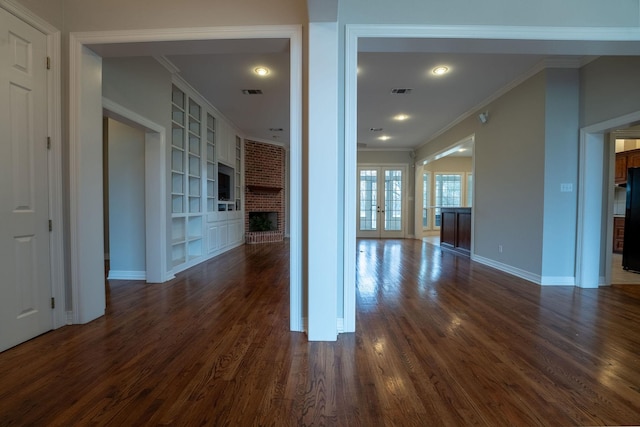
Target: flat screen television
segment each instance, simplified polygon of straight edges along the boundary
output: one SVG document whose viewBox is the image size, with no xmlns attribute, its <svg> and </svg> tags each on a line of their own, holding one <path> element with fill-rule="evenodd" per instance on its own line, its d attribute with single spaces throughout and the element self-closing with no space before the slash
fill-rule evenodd
<svg viewBox="0 0 640 427">
<path fill-rule="evenodd" d="M 218 200 L 225 201 L 231 200 L 231 176 L 224 172 L 218 171 Z"/>
</svg>

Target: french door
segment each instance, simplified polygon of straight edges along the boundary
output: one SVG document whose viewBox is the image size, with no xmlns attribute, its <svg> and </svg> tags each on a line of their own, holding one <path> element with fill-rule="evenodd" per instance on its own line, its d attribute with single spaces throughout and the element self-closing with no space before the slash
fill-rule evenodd
<svg viewBox="0 0 640 427">
<path fill-rule="evenodd" d="M 366 238 L 405 238 L 405 185 L 406 167 L 358 167 L 358 174 L 358 228 L 357 237 Z"/>
</svg>

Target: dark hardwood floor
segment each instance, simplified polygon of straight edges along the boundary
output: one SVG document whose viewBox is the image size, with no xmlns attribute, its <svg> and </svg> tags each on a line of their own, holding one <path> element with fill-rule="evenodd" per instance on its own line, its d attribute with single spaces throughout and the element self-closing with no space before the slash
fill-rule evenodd
<svg viewBox="0 0 640 427">
<path fill-rule="evenodd" d="M 172 283 L 149 285 L 138 282 L 112 281 L 109 286 L 107 315 L 85 326 L 67 326 L 0 353 L 0 425 L 99 425 L 122 426 L 154 425 L 269 426 L 309 425 L 346 426 L 451 426 L 477 425 L 500 426 L 618 425 L 640 424 L 640 286 L 621 286 L 592 290 L 564 287 L 542 288 L 417 240 L 361 240 L 357 246 L 357 334 L 342 334 L 336 343 L 308 342 L 304 333 L 289 333 L 288 244 L 246 245 L 181 274 Z"/>
</svg>

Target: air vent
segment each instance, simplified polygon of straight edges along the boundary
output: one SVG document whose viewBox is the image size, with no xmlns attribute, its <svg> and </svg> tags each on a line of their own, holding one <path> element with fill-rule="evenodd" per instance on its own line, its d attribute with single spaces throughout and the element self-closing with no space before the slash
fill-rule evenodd
<svg viewBox="0 0 640 427">
<path fill-rule="evenodd" d="M 410 94 L 412 91 L 412 89 L 410 88 L 393 88 L 391 91 L 392 94 Z"/>
<path fill-rule="evenodd" d="M 370 131 L 373 132 L 379 132 L 383 131 L 383 128 L 372 128 L 374 127 L 370 128 Z"/>
<path fill-rule="evenodd" d="M 269 131 L 274 132 L 282 132 L 283 130 L 283 128 L 269 128 Z"/>
<path fill-rule="evenodd" d="M 242 90 L 242 93 L 246 95 L 259 95 L 263 94 L 262 90 L 256 89 L 246 89 Z"/>
</svg>

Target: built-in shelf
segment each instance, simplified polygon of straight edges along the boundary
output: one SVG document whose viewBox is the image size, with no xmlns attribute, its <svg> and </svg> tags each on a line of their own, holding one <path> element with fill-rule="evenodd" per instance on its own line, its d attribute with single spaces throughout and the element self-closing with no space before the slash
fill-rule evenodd
<svg viewBox="0 0 640 427">
<path fill-rule="evenodd" d="M 281 191 L 282 187 L 265 186 L 257 185 L 247 185 L 247 188 L 249 191 L 259 193 L 259 192 L 266 193 L 277 193 Z"/>
</svg>

